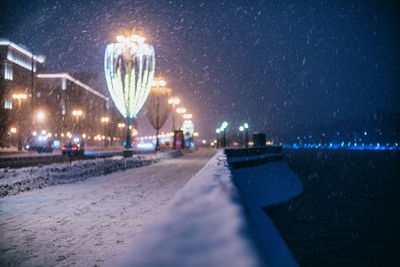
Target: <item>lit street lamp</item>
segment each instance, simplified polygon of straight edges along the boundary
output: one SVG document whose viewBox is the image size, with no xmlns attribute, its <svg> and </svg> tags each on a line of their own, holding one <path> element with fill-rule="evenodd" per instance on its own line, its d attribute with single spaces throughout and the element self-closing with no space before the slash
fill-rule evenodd
<svg viewBox="0 0 400 267">
<path fill-rule="evenodd" d="M 186 108 L 182 107 L 180 107 L 176 109 L 176 111 L 178 114 L 182 116 L 187 111 Z M 178 125 L 182 124 L 180 122 L 180 120 L 179 118 Z"/>
<path fill-rule="evenodd" d="M 244 126 L 245 132 L 245 147 L 248 148 L 248 130 L 249 126 L 248 123 L 244 123 L 243 128 Z"/>
<path fill-rule="evenodd" d="M 216 130 L 217 134 L 222 132 L 223 134 L 222 143 L 222 147 L 226 147 L 227 146 L 226 129 L 228 126 L 230 124 L 226 121 L 224 121 L 221 125 L 219 129 Z"/>
<path fill-rule="evenodd" d="M 172 105 L 173 114 L 171 115 L 173 116 L 172 119 L 173 120 L 172 123 L 172 131 L 173 133 L 176 129 L 175 124 L 175 114 L 176 104 L 177 106 L 180 102 L 180 99 L 176 97 L 173 97 L 168 100 L 168 103 Z"/>
<path fill-rule="evenodd" d="M 121 139 L 123 139 L 123 135 L 125 126 L 125 123 L 118 123 L 118 128 L 121 129 Z"/>
<path fill-rule="evenodd" d="M 221 130 L 218 128 L 217 127 L 216 132 L 217 136 L 216 141 L 217 139 L 216 144 L 216 148 L 219 148 L 221 140 L 220 142 L 220 134 Z"/>
<path fill-rule="evenodd" d="M 21 123 L 22 114 L 21 107 L 21 101 L 26 99 L 27 98 L 27 94 L 22 93 L 12 94 L 12 98 L 17 100 L 18 102 L 18 129 L 19 127 L 18 136 L 18 151 L 22 151 L 22 133 L 21 128 L 22 130 Z"/>
<path fill-rule="evenodd" d="M 107 143 L 108 131 L 107 132 L 108 128 L 107 130 L 108 122 L 110 121 L 109 117 L 103 116 L 101 119 L 101 121 L 104 126 L 104 133 L 105 137 L 104 142 L 104 147 L 107 147 Z"/>
<path fill-rule="evenodd" d="M 183 118 L 186 119 L 192 119 L 192 114 L 183 114 Z"/>
<path fill-rule="evenodd" d="M 10 133 L 10 143 L 11 147 L 13 142 L 12 141 L 12 135 L 16 133 L 17 131 L 18 130 L 14 127 L 10 128 L 9 135 Z"/>
<path fill-rule="evenodd" d="M 45 120 L 45 116 L 46 117 L 44 112 L 42 111 L 38 111 L 36 114 L 36 118 L 38 122 L 42 122 Z"/>
<path fill-rule="evenodd" d="M 244 130 L 244 126 L 240 126 L 239 128 L 240 134 L 240 145 L 243 146 L 243 140 L 242 133 Z"/>
<path fill-rule="evenodd" d="M 83 114 L 82 110 L 78 109 L 80 110 L 74 110 L 73 109 L 72 114 L 75 118 L 76 119 L 75 134 L 78 134 L 80 131 L 79 119 Z"/>
</svg>

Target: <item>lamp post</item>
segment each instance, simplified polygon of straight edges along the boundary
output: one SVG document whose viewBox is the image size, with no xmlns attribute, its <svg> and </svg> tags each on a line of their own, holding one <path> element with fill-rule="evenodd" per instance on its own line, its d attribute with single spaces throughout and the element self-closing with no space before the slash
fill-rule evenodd
<svg viewBox="0 0 400 267">
<path fill-rule="evenodd" d="M 75 128 L 75 135 L 78 135 L 81 129 L 80 128 L 79 119 L 83 114 L 82 110 L 78 109 L 72 111 L 72 115 L 74 116 L 76 120 L 76 124 L 74 128 Z"/>
<path fill-rule="evenodd" d="M 18 130 L 14 127 L 11 127 L 9 132 L 10 136 L 10 143 L 11 147 L 13 142 L 12 138 L 12 135 L 16 133 L 17 131 Z"/>
<path fill-rule="evenodd" d="M 193 115 L 192 117 L 192 114 L 186 114 L 188 113 L 184 114 L 183 113 L 183 118 L 186 120 L 192 119 Z"/>
<path fill-rule="evenodd" d="M 145 103 L 151 89 L 155 70 L 155 61 L 156 63 L 154 48 L 145 42 L 145 38 L 136 34 L 131 34 L 126 36 L 124 35 L 117 36 L 117 42 L 108 44 L 106 47 L 104 62 L 104 69 L 108 88 L 112 100 L 123 117 L 126 118 L 126 143 L 124 153 L 124 157 L 131 157 L 133 153 L 130 129 L 131 120 L 135 118 Z"/>
<path fill-rule="evenodd" d="M 242 148 L 243 144 L 243 138 L 242 134 L 244 130 L 244 126 L 240 126 L 239 128 L 240 134 L 240 145 Z"/>
<path fill-rule="evenodd" d="M 185 113 L 186 113 L 187 110 L 183 107 L 179 107 L 181 108 L 177 108 L 176 111 L 179 115 L 181 115 Z M 180 124 L 180 120 L 179 119 L 178 126 Z M 181 128 L 180 126 L 179 129 Z"/>
<path fill-rule="evenodd" d="M 108 126 L 107 128 L 108 125 L 109 119 L 110 121 L 109 117 L 103 116 L 101 119 L 101 121 L 104 127 L 104 133 L 105 137 L 104 142 L 104 147 L 107 147 L 108 132 L 107 130 Z"/>
<path fill-rule="evenodd" d="M 245 147 L 248 148 L 248 130 L 249 126 L 248 123 L 244 123 L 243 128 L 244 126 L 245 132 Z"/>
<path fill-rule="evenodd" d="M 170 98 L 173 89 L 165 87 L 166 82 L 160 77 L 154 79 L 153 86 L 151 90 L 148 98 L 145 105 L 146 111 L 146 115 L 150 123 L 156 131 L 156 141 L 155 152 L 161 149 L 159 138 L 159 132 L 161 128 L 167 120 L 170 112 L 170 105 L 176 106 L 174 105 L 180 102 L 180 100 L 176 98 Z M 175 123 L 173 120 L 173 132 L 175 129 Z"/>
<path fill-rule="evenodd" d="M 216 137 L 217 141 L 216 148 L 219 148 L 221 140 L 220 142 L 220 132 L 221 132 L 219 128 L 216 129 L 217 139 Z"/>
<path fill-rule="evenodd" d="M 226 147 L 227 146 L 226 129 L 228 127 L 229 123 L 226 121 L 225 121 L 221 124 L 220 128 L 216 129 L 216 133 L 218 134 L 222 132 L 223 134 L 222 142 L 221 142 L 222 144 L 221 145 L 222 147 Z"/>
<path fill-rule="evenodd" d="M 175 124 L 175 118 L 176 104 L 177 106 L 180 102 L 180 99 L 176 97 L 173 97 L 168 100 L 168 103 L 172 105 L 173 114 L 171 115 L 173 116 L 172 119 L 172 131 L 173 133 L 176 129 Z"/>
<path fill-rule="evenodd" d="M 16 93 L 18 94 L 13 94 L 12 97 L 18 101 L 18 129 L 19 127 L 18 136 L 18 151 L 22 151 L 22 133 L 21 128 L 22 130 L 21 123 L 22 112 L 21 109 L 21 101 L 26 99 L 27 98 L 27 94 L 21 93 Z"/>
<path fill-rule="evenodd" d="M 123 140 L 123 134 L 125 126 L 125 123 L 118 123 L 118 128 L 121 129 L 121 137 Z"/>
</svg>

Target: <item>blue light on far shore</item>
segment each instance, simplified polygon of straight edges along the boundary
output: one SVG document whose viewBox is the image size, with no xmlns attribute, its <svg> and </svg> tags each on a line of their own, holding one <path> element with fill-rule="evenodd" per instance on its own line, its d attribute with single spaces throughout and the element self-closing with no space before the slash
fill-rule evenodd
<svg viewBox="0 0 400 267">
<path fill-rule="evenodd" d="M 287 144 L 282 145 L 283 148 L 288 149 L 332 149 L 353 150 L 399 150 L 398 142 L 392 145 L 387 143 L 384 147 L 379 143 L 373 144 L 369 144 L 369 145 L 362 143 L 363 144 L 352 143 L 350 142 L 346 145 L 344 141 L 339 144 L 335 143 L 324 144 L 318 143 L 320 144 L 298 144 L 294 143 L 293 145 Z"/>
</svg>

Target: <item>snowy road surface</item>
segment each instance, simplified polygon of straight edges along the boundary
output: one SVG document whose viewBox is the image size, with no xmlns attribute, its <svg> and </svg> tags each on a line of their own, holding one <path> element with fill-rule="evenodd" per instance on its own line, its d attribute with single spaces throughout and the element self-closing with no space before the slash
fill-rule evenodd
<svg viewBox="0 0 400 267">
<path fill-rule="evenodd" d="M 216 150 L 200 150 L 193 153 L 188 153 L 180 158 L 167 160 L 149 166 L 133 169 L 93 178 L 84 181 L 71 184 L 59 185 L 4 198 L 0 200 L 0 265 L 37 266 L 110 266 L 118 260 L 127 250 L 129 246 L 142 231 L 143 227 L 153 220 L 158 215 L 168 202 L 201 167 L 215 154 Z"/>
</svg>

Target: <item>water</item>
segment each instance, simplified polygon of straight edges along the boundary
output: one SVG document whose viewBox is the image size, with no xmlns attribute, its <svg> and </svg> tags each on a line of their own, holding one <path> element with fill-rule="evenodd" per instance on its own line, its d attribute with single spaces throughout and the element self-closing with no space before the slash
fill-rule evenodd
<svg viewBox="0 0 400 267">
<path fill-rule="evenodd" d="M 334 266 L 338 265 L 357 266 L 400 266 L 400 207 L 400 151 L 394 151 L 318 150 L 287 150 L 286 155 L 286 160 L 291 168 L 300 178 L 304 187 L 304 194 L 291 201 L 272 208 L 264 209 L 274 222 L 297 260 L 301 266 Z"/>
</svg>

